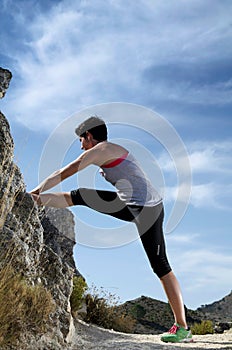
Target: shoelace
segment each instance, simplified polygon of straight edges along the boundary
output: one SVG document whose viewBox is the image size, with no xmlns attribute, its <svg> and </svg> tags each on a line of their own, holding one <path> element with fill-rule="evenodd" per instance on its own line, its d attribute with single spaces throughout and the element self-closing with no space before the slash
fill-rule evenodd
<svg viewBox="0 0 232 350">
<path fill-rule="evenodd" d="M 178 332 L 179 327 L 178 326 L 174 324 L 170 329 L 168 332 L 168 333 L 172 334 L 176 334 L 177 330 Z"/>
</svg>

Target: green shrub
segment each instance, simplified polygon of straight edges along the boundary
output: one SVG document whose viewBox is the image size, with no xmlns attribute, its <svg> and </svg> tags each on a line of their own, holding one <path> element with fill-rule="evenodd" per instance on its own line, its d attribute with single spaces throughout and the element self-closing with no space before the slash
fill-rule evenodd
<svg viewBox="0 0 232 350">
<path fill-rule="evenodd" d="M 99 294 L 95 287 L 93 294 L 86 294 L 86 302 L 87 312 L 84 320 L 89 323 L 92 323 L 104 328 L 127 333 L 133 332 L 134 327 L 136 322 L 131 316 L 127 315 L 121 311 L 119 307 L 117 307 L 118 302 L 116 296 L 110 293 L 105 292 L 101 293 L 103 296 Z"/>
<path fill-rule="evenodd" d="M 80 276 L 74 276 L 73 281 L 73 288 L 72 293 L 70 299 L 71 309 L 73 314 L 74 314 L 80 309 L 82 305 L 85 300 L 84 295 L 88 287 L 84 279 Z"/>
<path fill-rule="evenodd" d="M 54 303 L 51 294 L 41 285 L 31 286 L 27 284 L 20 274 L 15 274 L 14 268 L 7 266 L 0 269 L 0 346 L 2 346 L 15 343 L 24 332 L 29 331 L 40 332 L 44 331 L 49 323 L 49 316 L 54 310 Z"/>
<path fill-rule="evenodd" d="M 209 320 L 204 320 L 200 322 L 202 323 L 194 323 L 194 324 L 191 328 L 192 333 L 196 335 L 197 335 L 214 334 L 213 322 Z"/>
<path fill-rule="evenodd" d="M 146 312 L 145 308 L 139 304 L 134 304 L 131 309 L 130 312 L 130 313 L 132 316 L 133 317 L 138 320 L 138 319 L 142 319 L 145 316 Z"/>
</svg>

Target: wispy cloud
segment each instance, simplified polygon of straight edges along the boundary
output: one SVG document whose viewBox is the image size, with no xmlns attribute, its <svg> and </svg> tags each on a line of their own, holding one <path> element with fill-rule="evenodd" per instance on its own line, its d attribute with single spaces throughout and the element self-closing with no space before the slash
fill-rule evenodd
<svg viewBox="0 0 232 350">
<path fill-rule="evenodd" d="M 200 141 L 189 143 L 187 146 L 191 168 L 194 173 L 222 173 L 225 175 L 230 175 L 231 173 L 232 151 L 232 140 L 216 141 L 212 142 L 204 141 L 198 140 Z M 162 169 L 167 172 L 171 172 L 175 171 L 174 164 L 172 160 L 166 152 L 160 155 L 158 162 L 161 164 Z"/>
<path fill-rule="evenodd" d="M 184 245 L 186 244 L 188 245 L 196 242 L 200 235 L 199 233 L 194 233 L 190 232 L 192 233 L 188 233 L 182 234 L 184 233 L 174 234 L 168 235 L 168 241 L 173 243 L 178 244 Z"/>
<path fill-rule="evenodd" d="M 192 205 L 196 208 L 203 208 L 218 209 L 222 210 L 231 211 L 232 185 L 216 183 L 205 183 L 198 185 L 191 185 L 191 196 L 188 203 Z M 174 202 L 177 198 L 177 194 L 180 186 L 166 186 L 163 190 L 164 195 L 164 199 L 166 203 L 170 203 Z M 186 202 L 185 192 L 183 183 L 181 193 L 184 194 L 177 199 L 180 201 Z"/>
<path fill-rule="evenodd" d="M 136 102 L 153 105 L 154 101 L 168 100 L 183 101 L 183 95 L 185 103 L 231 103 L 231 79 L 226 68 L 232 53 L 227 41 L 232 36 L 228 4 L 226 8 L 217 0 L 212 7 L 209 1 L 202 2 L 198 1 L 179 1 L 178 4 L 159 1 L 142 0 L 135 2 L 114 1 L 78 2 L 67 0 L 56 2 L 48 2 L 46 7 L 33 2 L 29 8 L 23 2 L 15 3 L 5 0 L 5 11 L 10 11 L 14 20 L 14 28 L 19 38 L 12 46 L 3 44 L 9 55 L 16 63 L 15 69 L 19 79 L 12 92 L 11 115 L 15 115 L 19 121 L 32 128 L 50 129 L 70 114 L 85 106 L 101 102 L 118 101 Z M 207 7 L 207 18 L 201 19 Z M 32 13 L 33 3 L 36 9 L 36 16 Z M 225 63 L 223 67 L 218 60 L 218 56 Z M 214 81 L 210 78 L 216 70 Z M 39 114 L 39 127 L 36 118 Z M 198 74 L 200 81 L 195 81 Z M 225 73 L 222 79 L 221 70 Z"/>
<path fill-rule="evenodd" d="M 218 141 L 212 142 L 202 142 L 198 141 L 189 146 L 190 152 L 190 160 L 193 171 L 197 172 L 206 173 L 222 173 L 226 176 L 231 174 L 231 169 L 230 165 L 232 161 L 232 140 L 226 140 L 219 142 Z"/>
<path fill-rule="evenodd" d="M 198 288 L 205 289 L 207 284 L 207 288 L 216 288 L 223 285 L 223 286 L 228 289 L 231 287 L 227 280 L 230 280 L 229 276 L 231 276 L 231 271 L 232 257 L 224 252 L 224 250 L 222 254 L 220 251 L 217 252 L 207 249 L 194 250 L 196 251 L 191 250 L 184 254 L 183 254 L 182 258 L 185 263 L 178 266 L 178 270 L 181 273 L 189 273 L 191 270 L 192 278 L 194 275 L 194 280 L 196 284 L 196 289 Z"/>
<path fill-rule="evenodd" d="M 198 141 L 188 145 L 189 153 L 189 161 L 191 166 L 193 178 L 190 203 L 197 208 L 208 207 L 225 210 L 231 210 L 231 198 L 232 194 L 231 171 L 232 155 L 231 157 L 232 144 L 232 140 L 226 140 L 219 142 L 204 142 Z M 160 167 L 169 177 L 170 181 L 175 181 L 172 179 L 176 178 L 176 170 L 172 159 L 165 153 L 163 153 L 158 160 Z M 176 199 L 177 193 L 179 186 L 185 187 L 185 184 L 176 185 L 172 185 L 171 182 L 166 184 L 164 191 L 166 201 L 170 202 Z M 184 187 L 182 193 L 185 194 Z M 185 200 L 184 196 L 181 200 Z"/>
<path fill-rule="evenodd" d="M 231 270 L 232 258 L 229 250 L 222 249 L 218 244 L 217 249 L 204 240 L 204 235 L 188 233 L 184 235 L 170 235 L 167 239 L 169 253 L 174 270 L 178 271 L 178 275 L 184 283 L 183 284 L 184 293 L 186 296 L 186 300 L 187 304 L 198 307 L 199 303 L 203 304 L 211 301 L 215 301 L 215 297 L 219 299 L 225 296 L 225 291 L 231 292 Z M 178 248 L 178 255 L 175 254 Z"/>
</svg>

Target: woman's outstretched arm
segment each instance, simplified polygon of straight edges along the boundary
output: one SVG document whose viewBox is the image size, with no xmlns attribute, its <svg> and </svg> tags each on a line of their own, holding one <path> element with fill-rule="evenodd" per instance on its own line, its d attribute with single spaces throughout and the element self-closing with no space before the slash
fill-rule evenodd
<svg viewBox="0 0 232 350">
<path fill-rule="evenodd" d="M 98 156 L 99 151 L 94 149 L 91 149 L 86 151 L 75 160 L 67 165 L 61 169 L 56 171 L 50 175 L 29 193 L 33 194 L 40 195 L 39 194 L 48 190 L 54 187 L 67 178 L 73 175 L 77 172 L 85 168 L 91 164 L 96 164 L 96 160 Z"/>
</svg>

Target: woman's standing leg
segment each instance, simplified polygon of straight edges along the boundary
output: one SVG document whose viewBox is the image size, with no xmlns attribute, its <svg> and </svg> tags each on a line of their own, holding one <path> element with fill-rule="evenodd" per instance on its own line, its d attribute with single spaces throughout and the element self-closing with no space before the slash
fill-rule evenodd
<svg viewBox="0 0 232 350">
<path fill-rule="evenodd" d="M 173 312 L 175 321 L 176 323 L 185 328 L 187 327 L 183 300 L 179 284 L 175 276 L 170 267 L 166 253 L 165 242 L 163 232 L 163 223 L 164 213 L 162 204 L 152 208 L 144 208 L 137 220 L 137 225 L 142 243 L 151 265 L 154 272 L 159 278 L 162 284 Z"/>
<path fill-rule="evenodd" d="M 176 277 L 172 271 L 160 278 L 162 284 L 168 299 L 174 315 L 175 321 L 177 323 L 181 326 L 185 328 L 187 328 L 186 318 L 185 313 L 184 305 L 182 295 L 178 281 Z"/>
</svg>

